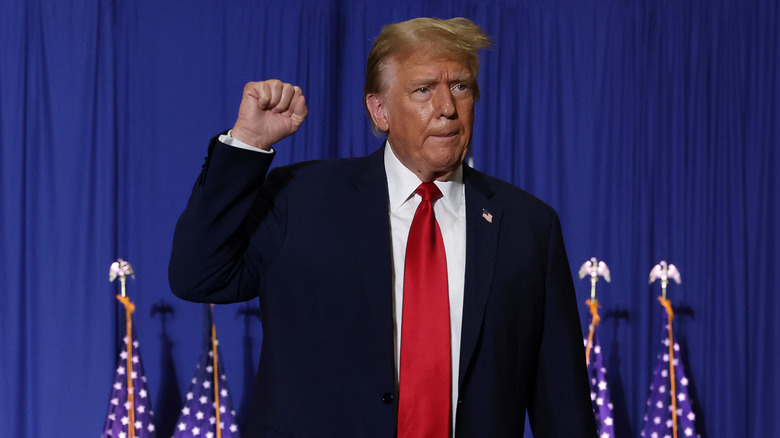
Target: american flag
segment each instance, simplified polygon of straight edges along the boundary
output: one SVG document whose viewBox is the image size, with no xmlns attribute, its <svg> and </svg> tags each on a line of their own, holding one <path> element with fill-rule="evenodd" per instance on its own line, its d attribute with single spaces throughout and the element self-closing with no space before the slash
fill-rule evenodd
<svg viewBox="0 0 780 438">
<path fill-rule="evenodd" d="M 175 429 L 173 438 L 236 438 L 240 437 L 230 396 L 226 377 L 220 354 L 217 347 L 217 361 L 214 360 L 215 348 L 218 344 L 216 337 L 216 332 L 209 311 L 208 316 L 208 332 L 204 345 L 204 350 L 196 367 L 195 375 L 193 379 Z M 214 365 L 216 361 L 219 378 L 215 383 L 214 374 Z M 215 398 L 215 391 L 219 393 L 219 397 Z"/>
<path fill-rule="evenodd" d="M 610 400 L 610 395 L 606 379 L 606 370 L 603 364 L 603 358 L 598 333 L 598 319 L 595 325 L 592 318 L 590 328 L 592 331 L 592 341 L 587 368 L 590 383 L 592 406 L 597 425 L 598 434 L 599 438 L 614 438 L 613 413 L 612 415 L 613 406 Z M 585 339 L 586 348 L 589 340 Z"/>
<path fill-rule="evenodd" d="M 153 414 L 145 376 L 140 354 L 139 344 L 134 332 L 132 332 L 133 339 L 130 354 L 132 384 L 133 388 L 133 404 L 132 415 L 134 419 L 134 424 L 130 425 L 131 411 L 131 405 L 129 401 L 128 382 L 128 367 L 127 363 L 128 355 L 127 347 L 128 339 L 124 337 L 122 351 L 120 353 L 110 400 L 108 413 L 101 437 L 126 438 L 133 436 L 137 438 L 155 438 L 155 427 L 153 423 Z M 131 426 L 134 430 L 130 431 Z"/>
<path fill-rule="evenodd" d="M 663 316 L 663 326 L 661 336 L 661 346 L 650 389 L 646 412 L 644 417 L 645 425 L 641 433 L 642 437 L 655 438 L 698 437 L 695 430 L 695 418 L 688 392 L 688 380 L 685 375 L 682 363 L 679 359 L 680 349 L 678 342 L 672 344 L 673 357 L 670 357 L 669 347 L 670 343 L 669 332 L 672 331 L 672 340 L 675 337 L 671 328 L 669 313 L 671 306 L 669 306 Z M 674 370 L 674 382 L 677 425 L 675 434 L 671 391 L 672 383 L 670 372 L 670 360 Z"/>
</svg>

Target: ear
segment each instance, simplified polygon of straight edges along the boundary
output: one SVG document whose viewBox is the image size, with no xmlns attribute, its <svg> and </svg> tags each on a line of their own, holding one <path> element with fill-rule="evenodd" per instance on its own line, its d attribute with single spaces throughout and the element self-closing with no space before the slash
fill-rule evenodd
<svg viewBox="0 0 780 438">
<path fill-rule="evenodd" d="M 383 97 L 379 94 L 370 93 L 366 97 L 366 107 L 375 126 L 381 131 L 386 132 L 389 130 L 389 126 L 386 109 Z"/>
</svg>

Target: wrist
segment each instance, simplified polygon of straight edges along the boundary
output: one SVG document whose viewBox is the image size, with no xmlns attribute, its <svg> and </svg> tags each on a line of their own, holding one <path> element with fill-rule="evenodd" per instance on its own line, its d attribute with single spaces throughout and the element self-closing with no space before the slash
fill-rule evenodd
<svg viewBox="0 0 780 438">
<path fill-rule="evenodd" d="M 272 143 L 263 138 L 263 136 L 257 135 L 251 132 L 247 132 L 239 127 L 234 126 L 227 134 L 230 137 L 252 147 L 267 151 L 271 151 Z"/>
</svg>

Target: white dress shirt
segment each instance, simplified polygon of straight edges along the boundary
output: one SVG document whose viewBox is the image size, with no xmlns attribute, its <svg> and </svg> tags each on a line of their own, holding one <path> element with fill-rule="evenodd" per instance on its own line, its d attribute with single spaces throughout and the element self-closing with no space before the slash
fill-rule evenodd
<svg viewBox="0 0 780 438">
<path fill-rule="evenodd" d="M 450 313 L 452 380 L 452 429 L 454 434 L 458 391 L 459 358 L 463 308 L 466 255 L 466 224 L 465 191 L 462 181 L 462 165 L 457 170 L 448 181 L 433 181 L 444 196 L 434 203 L 434 213 L 442 234 L 446 254 Z M 395 330 L 394 335 L 395 345 L 396 381 L 398 381 L 399 359 L 400 358 L 403 297 L 403 285 L 406 247 L 412 220 L 422 197 L 414 192 L 421 183 L 420 179 L 400 162 L 393 152 L 389 141 L 384 153 L 384 160 L 388 183 L 390 224 L 392 236 L 394 307 Z"/>
</svg>

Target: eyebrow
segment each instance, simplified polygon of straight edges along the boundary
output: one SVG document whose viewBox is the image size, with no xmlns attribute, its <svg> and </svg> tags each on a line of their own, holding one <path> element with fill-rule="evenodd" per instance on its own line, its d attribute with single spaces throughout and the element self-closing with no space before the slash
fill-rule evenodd
<svg viewBox="0 0 780 438">
<path fill-rule="evenodd" d="M 417 88 L 424 86 L 428 86 L 440 83 L 439 79 L 433 78 L 424 78 L 410 82 L 410 87 Z M 451 80 L 447 82 L 448 85 L 460 83 L 472 84 L 474 81 L 470 78 L 470 74 L 465 76 L 460 76 L 452 78 Z"/>
</svg>

